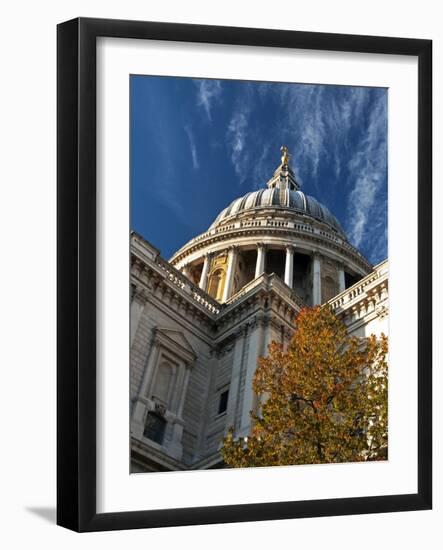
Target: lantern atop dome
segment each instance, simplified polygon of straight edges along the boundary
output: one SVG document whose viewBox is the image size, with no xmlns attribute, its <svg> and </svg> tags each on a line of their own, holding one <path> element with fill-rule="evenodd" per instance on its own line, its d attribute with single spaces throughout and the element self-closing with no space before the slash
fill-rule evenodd
<svg viewBox="0 0 443 550">
<path fill-rule="evenodd" d="M 288 148 L 283 144 L 280 149 L 282 153 L 281 159 L 281 163 L 276 170 L 271 178 L 267 183 L 268 188 L 287 189 L 296 191 L 300 189 L 300 184 L 296 180 L 295 175 L 289 164 L 291 156 Z"/>
</svg>

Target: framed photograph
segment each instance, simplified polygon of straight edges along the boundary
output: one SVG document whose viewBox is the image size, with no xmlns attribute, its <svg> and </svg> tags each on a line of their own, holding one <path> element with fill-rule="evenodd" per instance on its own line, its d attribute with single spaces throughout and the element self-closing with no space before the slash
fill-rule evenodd
<svg viewBox="0 0 443 550">
<path fill-rule="evenodd" d="M 427 40 L 80 18 L 58 25 L 58 524 L 76 532 L 430 509 L 432 505 L 432 283 L 432 42 Z"/>
</svg>

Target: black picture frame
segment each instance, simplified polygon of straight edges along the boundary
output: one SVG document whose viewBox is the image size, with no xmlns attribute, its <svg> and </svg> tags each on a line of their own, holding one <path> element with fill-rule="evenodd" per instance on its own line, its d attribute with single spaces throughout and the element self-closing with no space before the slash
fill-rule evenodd
<svg viewBox="0 0 443 550">
<path fill-rule="evenodd" d="M 327 516 L 431 509 L 432 503 L 432 381 L 431 377 L 432 343 L 432 44 L 430 40 L 334 34 L 117 20 L 80 18 L 58 24 L 57 35 L 57 107 L 58 113 L 57 132 L 58 230 L 57 351 L 57 524 L 78 531 L 92 531 Z M 110 513 L 96 513 L 96 506 L 96 241 L 96 41 L 97 37 L 106 37 L 287 48 L 416 56 L 418 60 L 418 256 L 418 490 L 416 494 L 236 505 Z"/>
</svg>

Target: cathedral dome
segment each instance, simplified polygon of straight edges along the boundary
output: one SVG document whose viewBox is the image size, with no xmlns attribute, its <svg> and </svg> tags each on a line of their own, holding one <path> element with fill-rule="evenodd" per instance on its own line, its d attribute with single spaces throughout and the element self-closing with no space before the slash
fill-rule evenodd
<svg viewBox="0 0 443 550">
<path fill-rule="evenodd" d="M 281 208 L 292 211 L 296 214 L 305 214 L 317 220 L 327 224 L 341 235 L 344 236 L 344 232 L 336 217 L 331 214 L 327 207 L 323 205 L 313 197 L 305 194 L 299 189 L 274 187 L 267 189 L 261 189 L 257 191 L 251 192 L 242 197 L 235 199 L 228 207 L 221 211 L 209 229 L 213 229 L 226 221 L 233 216 L 241 214 L 254 215 L 263 209 L 273 207 Z"/>
<path fill-rule="evenodd" d="M 282 147 L 281 163 L 267 183 L 267 187 L 251 192 L 235 200 L 220 212 L 208 230 L 187 242 L 170 260 L 171 264 L 212 297 L 222 303 L 235 299 L 263 274 L 278 276 L 306 305 L 317 305 L 328 300 L 371 271 L 372 267 L 359 251 L 349 243 L 340 224 L 327 208 L 316 199 L 302 192 L 289 162 L 289 154 L 286 147 Z"/>
</svg>

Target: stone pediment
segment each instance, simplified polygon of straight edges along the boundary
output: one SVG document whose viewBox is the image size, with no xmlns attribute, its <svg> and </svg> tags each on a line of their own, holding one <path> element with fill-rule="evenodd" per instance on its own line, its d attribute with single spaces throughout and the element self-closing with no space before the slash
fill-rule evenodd
<svg viewBox="0 0 443 550">
<path fill-rule="evenodd" d="M 226 303 L 228 311 L 248 301 L 251 297 L 260 293 L 265 293 L 269 296 L 274 295 L 278 296 L 281 300 L 285 301 L 293 308 L 298 311 L 306 307 L 305 303 L 297 293 L 286 285 L 279 276 L 273 273 L 269 275 L 264 273 L 246 285 Z M 222 310 L 221 315 L 226 312 Z"/>
<path fill-rule="evenodd" d="M 181 331 L 173 329 L 161 327 L 157 327 L 156 332 L 156 340 L 162 343 L 170 349 L 172 348 L 175 352 L 187 360 L 190 361 L 196 359 L 196 354 L 193 348 L 185 336 Z"/>
</svg>

